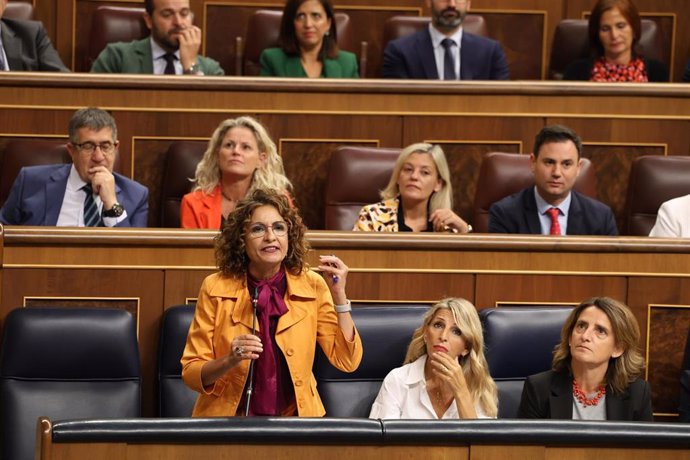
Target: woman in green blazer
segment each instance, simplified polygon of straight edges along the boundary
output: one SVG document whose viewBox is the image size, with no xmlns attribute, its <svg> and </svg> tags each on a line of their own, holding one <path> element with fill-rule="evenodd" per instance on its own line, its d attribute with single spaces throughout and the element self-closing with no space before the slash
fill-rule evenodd
<svg viewBox="0 0 690 460">
<path fill-rule="evenodd" d="M 337 45 L 337 34 L 333 8 L 329 0 L 288 0 L 283 10 L 279 40 L 280 48 L 265 49 L 260 56 L 261 76 L 325 78 L 358 78 L 357 57 L 352 53 L 340 50 Z"/>
</svg>

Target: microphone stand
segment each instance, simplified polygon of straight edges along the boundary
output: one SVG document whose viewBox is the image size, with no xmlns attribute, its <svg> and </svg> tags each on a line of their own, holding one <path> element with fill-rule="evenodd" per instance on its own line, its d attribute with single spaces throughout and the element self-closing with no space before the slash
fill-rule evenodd
<svg viewBox="0 0 690 460">
<path fill-rule="evenodd" d="M 251 359 L 249 367 L 248 383 L 246 391 L 246 397 L 245 416 L 249 415 L 250 404 L 253 390 L 253 380 L 254 366 L 255 360 Z M 259 291 L 258 293 L 258 285 L 254 290 L 254 294 L 252 297 L 253 314 L 252 329 L 252 335 L 256 335 L 257 308 Z"/>
</svg>

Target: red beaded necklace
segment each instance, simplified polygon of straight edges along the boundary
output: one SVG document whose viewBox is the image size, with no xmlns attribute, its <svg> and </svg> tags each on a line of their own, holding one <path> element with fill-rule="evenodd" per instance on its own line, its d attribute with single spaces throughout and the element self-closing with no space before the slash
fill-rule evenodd
<svg viewBox="0 0 690 460">
<path fill-rule="evenodd" d="M 600 385 L 595 396 L 591 398 L 587 398 L 586 394 L 580 387 L 575 379 L 573 379 L 573 395 L 584 407 L 591 406 L 596 406 L 604 395 L 606 394 L 606 389 L 604 385 Z"/>
</svg>

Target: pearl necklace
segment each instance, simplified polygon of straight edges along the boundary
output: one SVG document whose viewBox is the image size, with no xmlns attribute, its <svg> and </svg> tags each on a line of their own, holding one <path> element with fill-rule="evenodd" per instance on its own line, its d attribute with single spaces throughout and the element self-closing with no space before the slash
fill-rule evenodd
<svg viewBox="0 0 690 460">
<path fill-rule="evenodd" d="M 599 386 L 596 395 L 591 398 L 588 398 L 575 379 L 573 379 L 573 396 L 585 407 L 598 405 L 601 399 L 606 393 L 606 389 L 604 385 Z"/>
</svg>

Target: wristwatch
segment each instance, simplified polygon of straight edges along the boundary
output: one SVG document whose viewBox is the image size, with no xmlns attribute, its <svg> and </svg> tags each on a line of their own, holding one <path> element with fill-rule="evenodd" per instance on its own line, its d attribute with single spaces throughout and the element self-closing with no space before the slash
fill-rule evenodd
<svg viewBox="0 0 690 460">
<path fill-rule="evenodd" d="M 199 66 L 196 62 L 193 64 L 188 68 L 183 70 L 184 75 L 195 75 L 200 74 L 200 68 Z"/>
<path fill-rule="evenodd" d="M 111 208 L 112 209 L 106 210 L 104 209 L 102 213 L 103 217 L 107 217 L 114 218 L 120 217 L 124 212 L 124 207 L 120 204 L 116 202 L 116 204 L 115 202 Z"/>
</svg>

